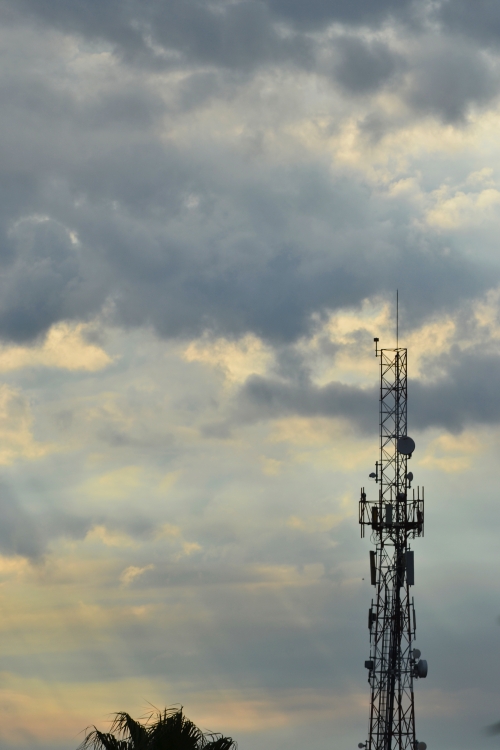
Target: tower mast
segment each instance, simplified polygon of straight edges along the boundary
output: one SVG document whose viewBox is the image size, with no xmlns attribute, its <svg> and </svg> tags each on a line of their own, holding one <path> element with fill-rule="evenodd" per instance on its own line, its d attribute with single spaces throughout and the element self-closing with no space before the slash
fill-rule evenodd
<svg viewBox="0 0 500 750">
<path fill-rule="evenodd" d="M 420 659 L 421 651 L 413 648 L 416 626 L 414 603 L 409 588 L 414 585 L 414 554 L 410 542 L 424 533 L 424 489 L 419 487 L 412 489 L 413 474 L 407 470 L 416 443 L 407 435 L 407 349 L 398 346 L 394 349 L 378 349 L 378 341 L 375 337 L 375 353 L 380 362 L 380 451 L 375 472 L 369 475 L 378 484 L 378 499 L 370 502 L 363 487 L 359 507 L 359 521 L 363 538 L 368 527 L 375 550 L 370 551 L 371 584 L 375 587 L 375 598 L 369 611 L 368 624 L 370 631 L 370 658 L 365 662 L 371 693 L 368 740 L 357 747 L 369 750 L 426 750 L 426 743 L 417 741 L 415 733 L 414 680 L 427 676 L 427 662 Z"/>
</svg>

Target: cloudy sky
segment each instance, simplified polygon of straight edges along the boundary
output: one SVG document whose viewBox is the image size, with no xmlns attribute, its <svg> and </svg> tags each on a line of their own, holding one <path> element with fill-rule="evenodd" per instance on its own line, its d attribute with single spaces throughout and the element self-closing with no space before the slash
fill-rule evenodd
<svg viewBox="0 0 500 750">
<path fill-rule="evenodd" d="M 377 457 L 378 401 L 373 336 L 394 347 L 395 289 L 400 293 L 400 342 L 409 348 L 409 430 L 418 445 L 411 466 L 417 483 L 426 487 L 426 537 L 416 543 L 417 645 L 429 662 L 429 678 L 416 684 L 417 737 L 432 750 L 474 750 L 499 746 L 483 729 L 500 720 L 500 547 L 499 543 L 500 351 L 500 3 L 479 0 L 0 0 L 0 750 L 72 750 L 89 723 L 105 729 L 113 710 L 143 716 L 148 707 L 180 703 L 199 726 L 233 735 L 242 750 L 348 750 L 366 739 L 369 694 L 363 662 L 368 656 L 368 540 L 359 539 L 356 502 Z"/>
</svg>

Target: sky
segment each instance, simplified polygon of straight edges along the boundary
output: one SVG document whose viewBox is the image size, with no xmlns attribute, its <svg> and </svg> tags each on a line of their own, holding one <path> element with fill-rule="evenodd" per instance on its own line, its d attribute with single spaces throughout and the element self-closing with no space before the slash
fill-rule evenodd
<svg viewBox="0 0 500 750">
<path fill-rule="evenodd" d="M 369 539 L 360 539 L 357 502 L 377 459 L 378 403 L 374 336 L 387 348 L 395 346 L 395 292 L 399 289 L 399 341 L 409 352 L 409 433 L 417 443 L 411 468 L 426 497 L 426 537 L 415 542 L 417 646 L 429 663 L 429 675 L 415 686 L 417 738 L 433 750 L 486 750 L 500 743 L 484 729 L 500 720 L 500 571 L 498 468 L 500 425 L 500 4 L 480 0 L 0 0 L 0 750 L 76 750 L 90 724 L 106 730 L 114 710 L 144 717 L 150 708 L 179 704 L 200 727 L 233 736 L 242 750 L 348 750 L 367 738 L 369 690 L 364 662 L 369 656 Z"/>
</svg>

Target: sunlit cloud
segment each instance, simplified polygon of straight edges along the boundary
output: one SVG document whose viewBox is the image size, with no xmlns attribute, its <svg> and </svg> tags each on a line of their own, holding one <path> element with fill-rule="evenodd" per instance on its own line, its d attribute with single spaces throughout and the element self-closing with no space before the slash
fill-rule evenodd
<svg viewBox="0 0 500 750">
<path fill-rule="evenodd" d="M 273 351 L 254 335 L 248 335 L 238 341 L 234 342 L 223 339 L 217 339 L 212 341 L 207 337 L 201 340 L 191 342 L 182 355 L 189 362 L 200 362 L 218 369 L 224 376 L 230 384 L 243 382 L 249 375 L 266 373 L 273 360 Z"/>
<path fill-rule="evenodd" d="M 468 432 L 457 436 L 445 434 L 438 437 L 433 440 L 427 445 L 425 454 L 419 461 L 420 465 L 426 467 L 439 470 L 446 473 L 452 473 L 463 472 L 470 468 L 473 461 L 482 448 L 480 437 L 472 433 Z"/>
<path fill-rule="evenodd" d="M 72 327 L 65 323 L 60 323 L 50 329 L 41 345 L 31 347 L 11 346 L 4 346 L 0 351 L 0 371 L 5 372 L 30 367 L 50 367 L 66 369 L 71 371 L 76 370 L 97 371 L 109 365 L 112 361 L 103 349 L 85 340 L 85 333 L 89 330 L 89 326 L 81 324 Z"/>
<path fill-rule="evenodd" d="M 122 584 L 126 586 L 133 582 L 136 579 L 141 576 L 146 572 L 154 569 L 154 565 L 151 564 L 143 567 L 130 566 L 124 570 L 120 577 Z"/>
<path fill-rule="evenodd" d="M 100 542 L 104 545 L 110 547 L 136 547 L 137 543 L 126 534 L 110 531 L 103 525 L 96 525 L 86 535 L 85 539 L 90 542 Z"/>
</svg>

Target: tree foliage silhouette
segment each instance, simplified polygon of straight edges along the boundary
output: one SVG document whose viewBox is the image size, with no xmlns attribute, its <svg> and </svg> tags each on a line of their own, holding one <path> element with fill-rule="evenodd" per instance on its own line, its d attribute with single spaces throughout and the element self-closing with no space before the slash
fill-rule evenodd
<svg viewBox="0 0 500 750">
<path fill-rule="evenodd" d="M 165 709 L 149 716 L 144 724 L 134 720 L 127 712 L 116 712 L 109 734 L 101 732 L 94 727 L 86 735 L 78 750 L 236 750 L 238 744 L 231 738 L 215 733 L 204 733 L 192 722 L 186 718 L 182 707 Z"/>
</svg>

